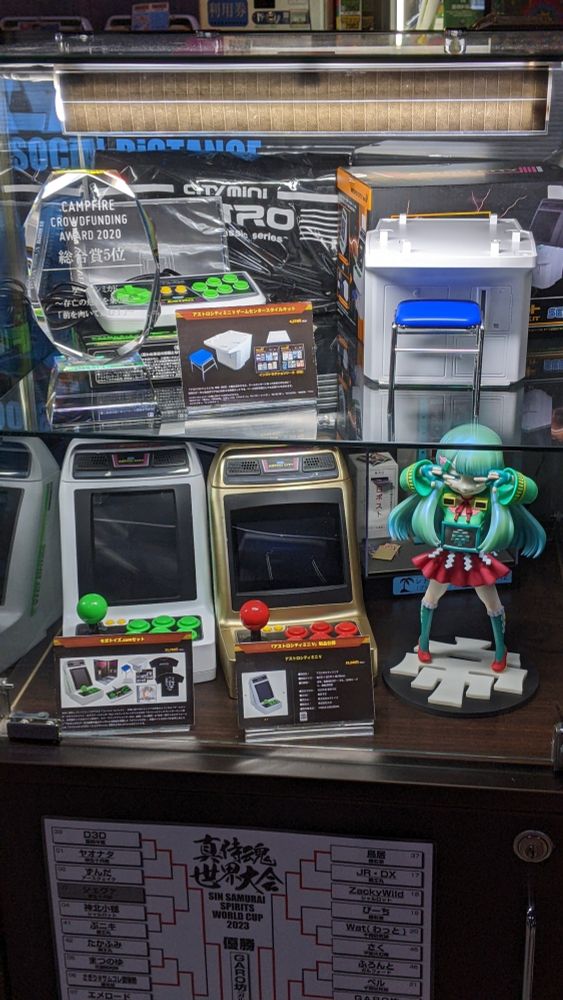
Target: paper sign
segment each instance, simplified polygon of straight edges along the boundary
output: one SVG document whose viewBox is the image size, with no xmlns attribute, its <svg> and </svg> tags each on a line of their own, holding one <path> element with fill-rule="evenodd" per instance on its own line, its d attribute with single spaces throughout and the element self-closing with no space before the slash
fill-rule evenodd
<svg viewBox="0 0 563 1000">
<path fill-rule="evenodd" d="M 374 707 L 369 638 L 362 636 L 350 638 L 300 642 L 284 641 L 242 643 L 235 648 L 238 701 L 238 720 L 240 728 L 248 732 L 296 727 L 304 732 L 311 727 L 333 728 L 336 734 L 347 725 L 365 724 L 373 729 Z"/>
<path fill-rule="evenodd" d="M 186 729 L 193 723 L 193 682 L 191 638 L 189 633 L 177 633 L 172 636 L 144 634 L 134 635 L 86 635 L 54 638 L 53 647 L 56 671 L 59 678 L 59 712 L 63 732 L 98 733 L 117 730 L 142 731 L 165 728 Z"/>
<path fill-rule="evenodd" d="M 49 818 L 43 821 L 61 1000 L 251 1000 L 322 998 L 333 1000 L 431 1000 L 433 849 L 430 843 L 302 834 L 262 829 L 92 821 Z"/>
<path fill-rule="evenodd" d="M 299 302 L 225 308 L 215 308 L 180 311 L 176 315 L 186 408 L 191 415 L 266 409 L 314 403 L 317 393 L 312 307 L 310 302 Z"/>
</svg>

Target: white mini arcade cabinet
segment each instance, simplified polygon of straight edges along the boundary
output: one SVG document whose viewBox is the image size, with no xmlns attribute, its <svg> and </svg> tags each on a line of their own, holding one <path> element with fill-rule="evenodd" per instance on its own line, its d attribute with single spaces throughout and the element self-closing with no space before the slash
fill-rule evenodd
<svg viewBox="0 0 563 1000">
<path fill-rule="evenodd" d="M 110 606 L 103 627 L 117 633 L 193 631 L 193 666 L 195 682 L 211 680 L 216 674 L 215 632 L 208 546 L 206 494 L 202 470 L 196 451 L 186 442 L 73 441 L 67 450 L 61 475 L 60 501 L 63 554 L 64 635 L 73 635 L 82 628 L 76 609 L 79 598 L 88 593 L 100 593 Z"/>
<path fill-rule="evenodd" d="M 42 440 L 31 438 L 19 439 L 1 438 L 0 443 L 0 671 L 6 670 L 43 638 L 47 630 L 61 615 L 61 576 L 58 513 L 58 492 L 59 466 Z"/>
</svg>

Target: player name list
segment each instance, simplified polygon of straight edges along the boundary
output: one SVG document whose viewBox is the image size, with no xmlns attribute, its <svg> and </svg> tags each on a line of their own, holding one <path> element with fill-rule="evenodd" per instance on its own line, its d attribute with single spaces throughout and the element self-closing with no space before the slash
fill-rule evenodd
<svg viewBox="0 0 563 1000">
<path fill-rule="evenodd" d="M 231 1000 L 275 1000 L 277 996 L 303 1000 L 311 996 L 332 1000 L 430 1000 L 431 964 L 432 844 L 327 837 L 258 830 L 91 822 L 45 819 L 44 824 L 61 1000 L 192 1000 L 196 997 Z"/>
</svg>

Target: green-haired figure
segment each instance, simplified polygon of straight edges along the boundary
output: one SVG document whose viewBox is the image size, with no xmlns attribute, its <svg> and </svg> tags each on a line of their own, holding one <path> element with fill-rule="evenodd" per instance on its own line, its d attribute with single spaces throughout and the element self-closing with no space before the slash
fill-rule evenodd
<svg viewBox="0 0 563 1000">
<path fill-rule="evenodd" d="M 504 639 L 505 613 L 497 592 L 496 581 L 510 571 L 496 556 L 496 552 L 510 546 L 526 556 L 538 557 L 545 547 L 546 536 L 541 524 L 523 507 L 535 499 L 538 491 L 535 482 L 514 469 L 505 466 L 499 437 L 492 429 L 476 424 L 466 424 L 453 429 L 442 437 L 435 464 L 427 460 L 416 462 L 401 472 L 400 484 L 410 495 L 393 509 L 389 517 L 389 531 L 392 538 L 400 542 L 410 538 L 433 546 L 432 550 L 413 558 L 413 563 L 429 581 L 421 606 L 421 626 L 418 650 L 419 661 L 430 663 L 429 641 L 432 616 L 438 602 L 450 584 L 474 587 L 490 616 L 494 639 L 495 653 L 492 669 L 499 674 L 506 668 L 507 650 Z M 472 450 L 470 445 L 479 445 L 481 450 Z"/>
</svg>

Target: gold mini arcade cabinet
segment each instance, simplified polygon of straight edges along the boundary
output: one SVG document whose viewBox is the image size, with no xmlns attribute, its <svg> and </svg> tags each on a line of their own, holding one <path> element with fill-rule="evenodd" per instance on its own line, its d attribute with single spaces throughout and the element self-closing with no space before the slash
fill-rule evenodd
<svg viewBox="0 0 563 1000">
<path fill-rule="evenodd" d="M 360 633 L 370 637 L 372 669 L 376 674 L 376 647 L 364 606 L 356 536 L 352 486 L 346 464 L 336 448 L 225 445 L 218 451 L 211 465 L 208 482 L 215 598 L 219 653 L 231 697 L 235 697 L 235 643 L 246 637 L 239 615 L 242 604 L 252 598 L 259 598 L 268 604 L 271 614 L 265 632 L 289 638 L 311 635 L 311 625 L 323 622 L 329 635 L 344 634 L 348 626 L 339 627 L 343 622 L 354 623 Z"/>
</svg>

